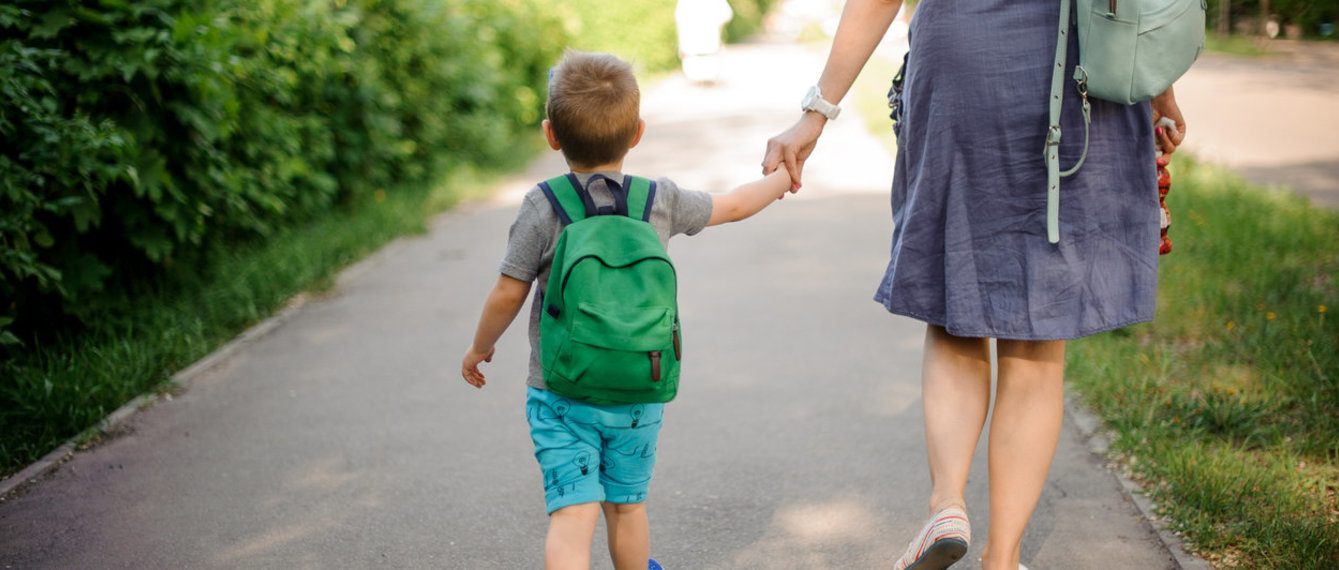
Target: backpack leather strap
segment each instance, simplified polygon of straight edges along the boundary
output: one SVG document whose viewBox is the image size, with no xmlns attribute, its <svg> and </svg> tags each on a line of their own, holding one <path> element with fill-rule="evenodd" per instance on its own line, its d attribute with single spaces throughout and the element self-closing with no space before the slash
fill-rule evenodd
<svg viewBox="0 0 1339 570">
<path fill-rule="evenodd" d="M 1047 238 L 1050 243 L 1059 243 L 1059 178 L 1074 174 L 1084 163 L 1088 149 L 1091 109 L 1087 96 L 1086 74 L 1080 66 L 1076 66 L 1075 76 L 1083 103 L 1082 108 L 1085 131 L 1083 152 L 1077 163 L 1071 168 L 1062 172 L 1059 166 L 1058 154 L 1061 137 L 1061 112 L 1063 100 L 1064 71 L 1066 64 L 1069 41 L 1068 37 L 1071 21 L 1071 0 L 1061 0 L 1059 24 L 1055 60 L 1051 84 L 1048 127 L 1044 155 L 1047 168 L 1047 209 L 1046 214 Z"/>
</svg>

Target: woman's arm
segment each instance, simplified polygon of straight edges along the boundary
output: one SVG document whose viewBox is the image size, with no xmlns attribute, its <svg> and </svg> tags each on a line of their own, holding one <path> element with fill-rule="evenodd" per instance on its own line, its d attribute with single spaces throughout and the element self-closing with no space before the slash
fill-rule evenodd
<svg viewBox="0 0 1339 570">
<path fill-rule="evenodd" d="M 902 0 L 849 0 L 844 6 L 836 33 L 824 68 L 817 84 L 825 100 L 836 103 L 841 101 L 887 31 L 902 5 Z M 771 173 L 781 162 L 786 165 L 795 188 L 800 187 L 803 164 L 811 153 L 827 119 L 818 113 L 806 112 L 792 127 L 768 141 L 767 151 L 762 165 L 764 174 Z"/>
</svg>

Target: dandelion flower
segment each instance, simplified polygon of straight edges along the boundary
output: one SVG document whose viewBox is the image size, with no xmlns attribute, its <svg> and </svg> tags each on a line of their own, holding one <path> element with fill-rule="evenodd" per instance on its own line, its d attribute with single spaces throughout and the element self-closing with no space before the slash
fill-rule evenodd
<svg viewBox="0 0 1339 570">
<path fill-rule="evenodd" d="M 1318 306 L 1318 312 L 1322 314 L 1326 312 L 1326 306 L 1322 304 Z"/>
<path fill-rule="evenodd" d="M 1235 322 L 1233 321 L 1229 321 L 1226 326 L 1226 331 L 1232 331 L 1235 326 Z"/>
<path fill-rule="evenodd" d="M 1274 320 L 1276 316 L 1274 312 L 1267 312 L 1266 315 L 1266 319 L 1269 320 Z"/>
</svg>

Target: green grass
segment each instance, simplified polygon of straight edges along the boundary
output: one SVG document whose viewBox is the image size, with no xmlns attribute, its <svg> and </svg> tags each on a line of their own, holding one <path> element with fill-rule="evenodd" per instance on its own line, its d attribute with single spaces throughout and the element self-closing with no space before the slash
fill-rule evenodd
<svg viewBox="0 0 1339 570">
<path fill-rule="evenodd" d="M 493 186 L 495 177 L 519 167 L 539 150 L 543 141 L 536 134 L 512 162 L 487 173 L 462 167 L 431 188 L 394 188 L 307 225 L 280 231 L 265 243 L 229 247 L 204 271 L 134 285 L 119 304 L 124 309 L 108 313 L 96 328 L 43 345 L 30 346 L 21 357 L 0 364 L 0 476 L 10 475 L 80 433 L 91 438 L 90 428 L 126 402 L 146 392 L 171 389 L 170 376 L 231 340 L 241 331 L 273 314 L 298 293 L 328 289 L 339 270 L 375 251 L 397 237 L 423 231 L 430 217 Z"/>
<path fill-rule="evenodd" d="M 1270 52 L 1265 46 L 1266 39 L 1255 36 L 1231 35 L 1223 36 L 1211 32 L 1206 35 L 1206 51 L 1240 56 L 1255 57 L 1266 55 Z"/>
<path fill-rule="evenodd" d="M 876 55 L 871 57 L 853 85 L 851 91 L 856 109 L 862 118 L 868 130 L 876 136 L 894 156 L 896 151 L 896 142 L 889 113 L 887 93 L 891 85 L 891 81 L 901 65 L 901 58 L 895 61 Z"/>
<path fill-rule="evenodd" d="M 1314 207 L 1292 194 L 1255 187 L 1233 175 L 1179 156 L 1172 166 L 1172 253 L 1161 260 L 1157 318 L 1154 322 L 1070 343 L 1066 377 L 1115 434 L 1113 450 L 1133 471 L 1176 528 L 1199 553 L 1222 567 L 1324 569 L 1339 567 L 1339 337 L 1339 320 L 1331 313 L 1339 306 L 1339 214 Z"/>
</svg>

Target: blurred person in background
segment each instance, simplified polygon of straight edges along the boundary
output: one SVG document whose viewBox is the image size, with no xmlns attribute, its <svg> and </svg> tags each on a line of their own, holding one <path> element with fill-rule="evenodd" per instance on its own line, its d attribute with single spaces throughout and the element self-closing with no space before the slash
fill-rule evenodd
<svg viewBox="0 0 1339 570">
<path fill-rule="evenodd" d="M 684 74 L 691 80 L 698 83 L 711 83 L 719 80 L 721 67 L 720 56 L 722 45 L 721 37 L 724 27 L 733 17 L 733 11 L 727 0 L 679 0 L 676 7 L 675 14 L 677 28 L 679 53 Z"/>
</svg>

